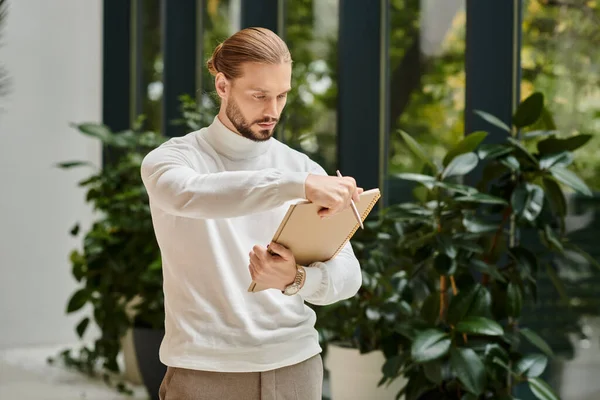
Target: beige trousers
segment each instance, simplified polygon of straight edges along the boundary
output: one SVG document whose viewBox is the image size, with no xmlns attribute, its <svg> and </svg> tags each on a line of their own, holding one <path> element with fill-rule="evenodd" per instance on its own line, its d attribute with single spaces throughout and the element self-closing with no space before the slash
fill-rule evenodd
<svg viewBox="0 0 600 400">
<path fill-rule="evenodd" d="M 210 372 L 168 367 L 167 371 L 160 387 L 159 394 L 161 400 L 322 400 L 323 366 L 321 355 L 317 355 L 298 364 L 270 371 L 251 373 L 232 373 Z"/>
</svg>

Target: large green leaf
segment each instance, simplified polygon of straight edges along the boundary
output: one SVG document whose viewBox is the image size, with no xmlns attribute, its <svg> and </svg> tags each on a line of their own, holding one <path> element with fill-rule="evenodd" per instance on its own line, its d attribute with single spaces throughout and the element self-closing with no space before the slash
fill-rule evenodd
<svg viewBox="0 0 600 400">
<path fill-rule="evenodd" d="M 441 176 L 443 180 L 444 179 L 455 176 L 462 176 L 467 174 L 473 170 L 477 165 L 479 160 L 476 154 L 472 152 L 461 154 L 453 158 L 443 171 Z"/>
<path fill-rule="evenodd" d="M 543 229 L 540 233 L 542 238 L 542 242 L 546 241 L 545 245 L 552 250 L 562 253 L 564 250 L 561 239 L 557 236 L 552 227 L 548 224 L 546 224 Z"/>
<path fill-rule="evenodd" d="M 564 151 L 574 151 L 579 148 L 585 145 L 593 136 L 589 134 L 581 134 L 579 135 L 573 136 L 566 138 L 557 138 L 552 136 L 537 143 L 537 148 L 539 153 L 543 155 L 545 154 L 558 153 Z"/>
<path fill-rule="evenodd" d="M 486 383 L 486 374 L 485 367 L 482 361 L 472 348 L 452 348 L 450 352 L 450 364 L 453 371 L 456 375 L 466 391 L 467 391 L 478 396 L 484 392 Z"/>
<path fill-rule="evenodd" d="M 490 319 L 484 317 L 470 316 L 464 318 L 457 324 L 455 328 L 457 332 L 478 335 L 496 336 L 500 336 L 504 334 L 503 328 L 496 322 Z"/>
<path fill-rule="evenodd" d="M 402 321 L 404 322 L 397 323 L 394 327 L 394 331 L 398 333 L 404 337 L 413 341 L 416 337 L 419 331 L 417 329 L 414 325 L 413 321 Z"/>
<path fill-rule="evenodd" d="M 498 270 L 496 266 L 487 263 L 481 260 L 476 259 L 472 259 L 470 262 L 471 267 L 472 267 L 480 272 L 487 274 L 499 281 L 504 282 L 507 280 Z"/>
<path fill-rule="evenodd" d="M 451 344 L 451 338 L 444 332 L 434 329 L 430 329 L 418 333 L 413 342 L 411 348 L 411 356 L 415 363 L 425 363 L 445 356 L 449 351 Z"/>
<path fill-rule="evenodd" d="M 474 152 L 477 148 L 486 137 L 488 133 L 484 131 L 476 131 L 466 136 L 455 146 L 447 153 L 443 160 L 443 166 L 445 167 L 457 156 L 465 153 Z"/>
<path fill-rule="evenodd" d="M 449 323 L 455 325 L 460 321 L 469 316 L 476 316 L 487 317 L 491 316 L 491 296 L 488 290 L 482 285 L 478 283 L 468 288 L 459 291 L 458 294 L 451 299 L 448 309 L 447 319 Z"/>
<path fill-rule="evenodd" d="M 437 186 L 447 190 L 453 193 L 460 193 L 466 195 L 470 195 L 478 193 L 477 189 L 470 186 L 452 183 L 440 181 L 438 181 L 434 184 Z"/>
<path fill-rule="evenodd" d="M 86 161 L 68 161 L 70 162 L 65 162 L 57 163 L 56 165 L 58 168 L 67 169 L 82 166 L 88 166 L 93 167 L 93 163 Z"/>
<path fill-rule="evenodd" d="M 547 356 L 551 357 L 553 356 L 553 352 L 549 345 L 535 332 L 528 328 L 521 328 L 519 331 L 523 337 L 525 337 L 528 341 L 539 349 L 547 355 Z"/>
<path fill-rule="evenodd" d="M 433 162 L 427 155 L 425 151 L 418 142 L 407 133 L 401 130 L 399 130 L 400 135 L 402 136 L 408 147 L 415 156 L 428 165 L 435 171 L 438 171 L 438 168 Z"/>
<path fill-rule="evenodd" d="M 428 175 L 413 173 L 399 173 L 394 176 L 400 179 L 412 181 L 421 183 L 425 185 L 429 189 L 433 188 L 436 181 L 434 177 Z"/>
<path fill-rule="evenodd" d="M 544 190 L 539 186 L 534 184 L 526 183 L 518 186 L 513 192 L 511 199 L 511 205 L 515 214 L 520 218 L 533 222 L 538 217 L 542 210 L 544 202 Z"/>
<path fill-rule="evenodd" d="M 516 283 L 510 282 L 507 289 L 507 298 L 506 296 L 507 304 L 507 312 L 508 316 L 515 318 L 520 317 L 523 305 L 522 293 L 520 288 Z"/>
<path fill-rule="evenodd" d="M 567 167 L 573 163 L 574 159 L 573 153 L 568 151 L 563 151 L 563 152 L 544 155 L 540 158 L 539 165 L 540 169 L 548 169 L 556 165 L 559 165 L 563 167 Z"/>
<path fill-rule="evenodd" d="M 511 130 L 509 126 L 505 123 L 495 116 L 491 114 L 484 111 L 476 110 L 473 112 L 489 123 L 509 133 L 511 132 Z"/>
<path fill-rule="evenodd" d="M 567 206 L 565 197 L 563 192 L 557 182 L 551 179 L 547 178 L 543 178 L 543 186 L 547 197 L 554 213 L 555 213 L 562 217 L 566 216 L 567 210 Z"/>
<path fill-rule="evenodd" d="M 508 203 L 504 199 L 494 196 L 486 194 L 480 193 L 475 193 L 475 194 L 463 196 L 458 196 L 453 200 L 460 202 L 470 202 L 484 204 L 494 204 L 505 205 Z"/>
<path fill-rule="evenodd" d="M 536 91 L 520 103 L 513 117 L 513 123 L 518 129 L 534 124 L 540 117 L 544 108 L 544 95 Z"/>
<path fill-rule="evenodd" d="M 90 298 L 90 293 L 88 289 L 84 288 L 78 290 L 72 294 L 71 298 L 69 299 L 66 311 L 67 313 L 71 313 L 76 311 L 82 308 Z"/>
<path fill-rule="evenodd" d="M 488 223 L 471 216 L 465 216 L 463 219 L 463 224 L 468 232 L 475 233 L 483 233 L 497 231 L 499 226 L 498 224 L 494 223 Z"/>
<path fill-rule="evenodd" d="M 504 144 L 484 144 L 480 146 L 477 152 L 479 158 L 483 160 L 486 159 L 494 159 L 510 153 L 514 150 L 511 147 Z"/>
<path fill-rule="evenodd" d="M 396 355 L 388 358 L 382 367 L 382 372 L 385 377 L 393 378 L 397 377 L 399 371 L 402 365 L 403 360 L 401 356 Z"/>
<path fill-rule="evenodd" d="M 493 360 L 498 359 L 504 364 L 508 364 L 509 360 L 509 356 L 507 351 L 497 343 L 489 343 L 485 345 L 484 362 L 489 365 L 498 364 Z"/>
<path fill-rule="evenodd" d="M 558 396 L 554 392 L 548 384 L 539 378 L 529 378 L 528 380 L 529 386 L 532 392 L 538 399 L 543 400 L 560 400 Z"/>
<path fill-rule="evenodd" d="M 461 238 L 455 238 L 453 241 L 454 245 L 459 248 L 473 253 L 479 254 L 483 253 L 483 249 L 480 245 L 476 243 L 477 237 L 474 238 L 469 240 Z"/>
<path fill-rule="evenodd" d="M 515 367 L 516 373 L 520 375 L 524 375 L 531 378 L 535 377 L 539 377 L 545 370 L 547 366 L 548 362 L 548 358 L 544 355 L 540 354 L 528 354 L 518 361 Z"/>
<path fill-rule="evenodd" d="M 437 359 L 439 360 L 434 360 L 423 364 L 423 370 L 425 375 L 429 381 L 437 385 L 441 384 L 443 380 L 443 376 L 442 369 L 443 366 L 441 360 Z"/>
<path fill-rule="evenodd" d="M 82 133 L 88 136 L 96 138 L 100 140 L 105 143 L 109 143 L 112 141 L 113 133 L 105 125 L 94 123 L 83 123 L 79 124 L 71 124 L 71 126 L 76 128 Z"/>
<path fill-rule="evenodd" d="M 499 162 L 506 167 L 513 171 L 519 171 L 521 166 L 520 165 L 519 161 L 516 157 L 511 154 L 508 155 L 503 157 L 499 159 Z"/>
<path fill-rule="evenodd" d="M 422 207 L 407 208 L 405 207 L 394 207 L 389 210 L 387 216 L 396 220 L 409 219 L 415 219 L 423 221 L 428 221 L 429 217 L 433 216 L 433 210 L 426 209 Z"/>
<path fill-rule="evenodd" d="M 90 318 L 88 317 L 86 317 L 80 321 L 76 327 L 76 331 L 78 335 L 79 338 L 82 338 L 89 324 L 90 320 Z"/>
<path fill-rule="evenodd" d="M 591 197 L 592 193 L 588 186 L 573 172 L 559 165 L 554 165 L 550 170 L 550 172 L 555 179 L 580 193 Z"/>
<path fill-rule="evenodd" d="M 554 130 L 533 130 L 535 131 L 530 131 L 523 134 L 522 137 L 523 140 L 527 140 L 548 136 L 555 135 L 561 132 Z"/>
<path fill-rule="evenodd" d="M 557 128 L 553 115 L 547 107 L 544 107 L 541 117 L 538 123 L 541 129 L 550 130 L 556 130 Z"/>
</svg>

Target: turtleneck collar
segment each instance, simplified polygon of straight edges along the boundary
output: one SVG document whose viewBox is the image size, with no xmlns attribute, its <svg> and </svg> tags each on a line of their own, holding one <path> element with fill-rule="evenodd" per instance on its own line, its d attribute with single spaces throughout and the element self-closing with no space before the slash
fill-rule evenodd
<svg viewBox="0 0 600 400">
<path fill-rule="evenodd" d="M 232 160 L 240 160 L 253 158 L 265 153 L 269 148 L 272 142 L 272 138 L 262 142 L 256 142 L 246 138 L 228 129 L 221 121 L 217 115 L 214 119 L 212 124 L 207 127 L 203 136 L 208 143 L 220 154 Z"/>
</svg>

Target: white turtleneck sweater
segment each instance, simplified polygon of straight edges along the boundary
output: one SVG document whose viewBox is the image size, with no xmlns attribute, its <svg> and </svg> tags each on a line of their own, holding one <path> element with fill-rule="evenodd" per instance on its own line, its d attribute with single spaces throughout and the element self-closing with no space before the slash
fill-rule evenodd
<svg viewBox="0 0 600 400">
<path fill-rule="evenodd" d="M 255 244 L 267 246 L 290 204 L 305 199 L 304 183 L 309 173 L 325 174 L 324 170 L 305 155 L 292 149 L 273 138 L 263 142 L 254 142 L 228 130 L 217 117 L 210 126 L 178 138 L 173 138 L 149 153 L 143 160 L 141 171 L 143 181 L 149 195 L 153 225 L 162 256 L 166 318 L 165 325 L 166 333 L 160 348 L 160 359 L 165 365 L 198 370 L 229 372 L 251 372 L 271 370 L 301 362 L 321 352 L 315 327 L 316 315 L 304 302 L 325 305 L 354 296 L 362 282 L 360 267 L 349 243 L 332 261 L 307 265 L 305 284 L 296 296 L 287 296 L 274 289 L 250 294 L 247 289 L 252 280 L 248 268 L 250 251 Z"/>
</svg>

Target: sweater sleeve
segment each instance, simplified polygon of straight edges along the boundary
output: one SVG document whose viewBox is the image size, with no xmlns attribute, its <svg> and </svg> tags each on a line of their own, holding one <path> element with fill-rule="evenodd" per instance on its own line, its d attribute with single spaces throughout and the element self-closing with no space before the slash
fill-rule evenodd
<svg viewBox="0 0 600 400">
<path fill-rule="evenodd" d="M 289 200 L 305 198 L 305 181 L 309 172 L 297 172 L 283 171 L 271 168 L 251 171 L 211 172 L 199 172 L 191 167 L 185 148 L 174 146 L 164 146 L 153 150 L 142 160 L 141 177 L 149 196 L 150 202 L 165 211 L 177 216 L 204 219 L 231 218 L 269 210 L 282 205 Z"/>
<path fill-rule="evenodd" d="M 347 243 L 338 254 L 336 257 L 326 262 L 319 262 L 313 263 L 306 267 L 305 283 L 298 293 L 306 301 L 315 305 L 328 305 L 354 296 L 358 291 L 362 284 L 362 273 L 359 262 L 355 255 L 350 243 Z M 318 164 L 314 163 L 310 173 L 326 175 L 326 173 Z"/>
</svg>

